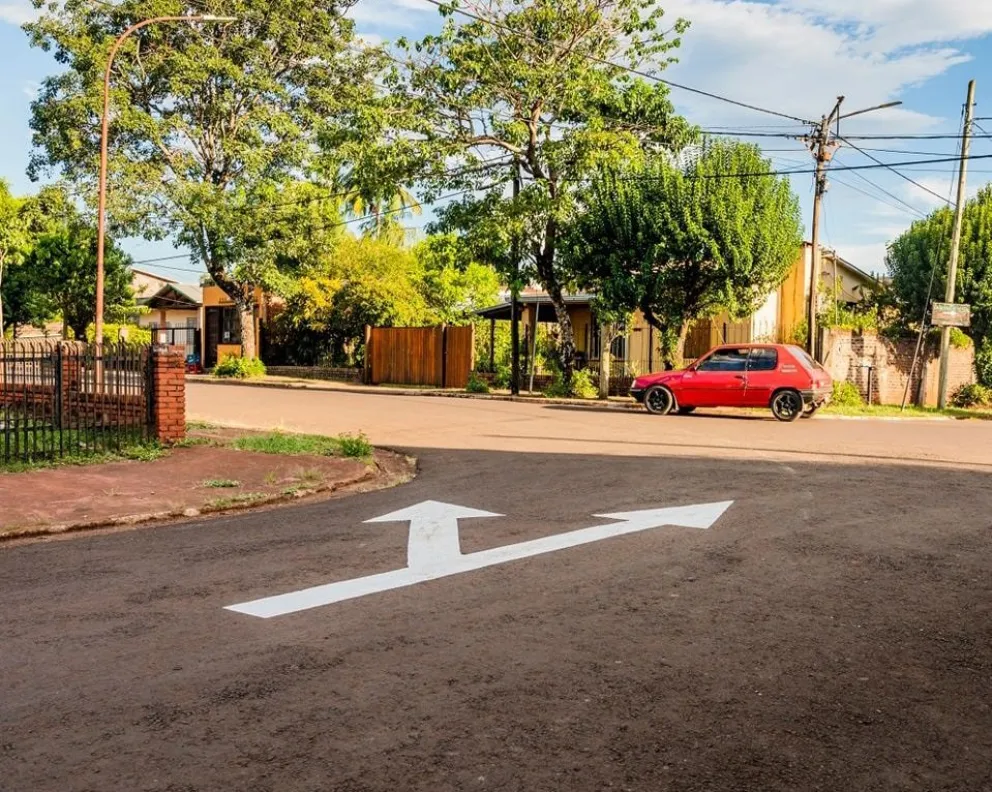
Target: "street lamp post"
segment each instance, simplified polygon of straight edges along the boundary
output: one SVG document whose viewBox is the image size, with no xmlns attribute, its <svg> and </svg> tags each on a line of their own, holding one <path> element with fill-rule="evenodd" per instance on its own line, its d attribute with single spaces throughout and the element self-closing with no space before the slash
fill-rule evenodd
<svg viewBox="0 0 992 792">
<path fill-rule="evenodd" d="M 234 22 L 237 18 L 203 14 L 205 15 L 163 16 L 149 18 L 134 24 L 125 30 L 115 41 L 110 51 L 104 77 L 103 105 L 98 198 L 98 219 L 96 294 L 95 339 L 98 350 L 102 349 L 105 278 L 104 265 L 108 155 L 108 139 L 110 104 L 110 85 L 113 63 L 120 48 L 126 39 L 138 30 L 149 25 L 162 22 Z"/>
</svg>

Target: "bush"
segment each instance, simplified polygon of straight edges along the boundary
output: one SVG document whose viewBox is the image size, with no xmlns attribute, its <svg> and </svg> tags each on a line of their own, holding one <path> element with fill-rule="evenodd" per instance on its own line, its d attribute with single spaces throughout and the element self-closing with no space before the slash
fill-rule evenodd
<svg viewBox="0 0 992 792">
<path fill-rule="evenodd" d="M 992 337 L 987 337 L 976 351 L 976 369 L 979 382 L 988 387 L 992 387 Z"/>
<path fill-rule="evenodd" d="M 571 386 L 567 386 L 561 373 L 557 371 L 554 373 L 551 385 L 544 392 L 544 396 L 551 398 L 566 398 L 593 399 L 597 397 L 599 391 L 594 384 L 588 371 L 582 370 L 573 372 Z"/>
<path fill-rule="evenodd" d="M 507 389 L 510 387 L 512 376 L 512 372 L 509 366 L 497 364 L 495 373 L 492 381 L 493 387 L 500 390 Z"/>
<path fill-rule="evenodd" d="M 367 458 L 372 456 L 373 452 L 373 448 L 366 435 L 360 432 L 358 435 L 343 434 L 338 439 L 341 454 L 346 457 L 353 458 Z"/>
<path fill-rule="evenodd" d="M 973 347 L 973 340 L 963 331 L 957 327 L 952 327 L 950 330 L 950 344 L 955 349 L 967 349 Z"/>
<path fill-rule="evenodd" d="M 490 392 L 490 388 L 487 382 L 475 372 L 471 372 L 465 389 L 467 393 L 476 394 L 487 394 Z"/>
<path fill-rule="evenodd" d="M 833 384 L 833 392 L 831 403 L 837 406 L 846 407 L 857 407 L 864 406 L 865 403 L 857 387 L 853 383 L 846 381 L 835 381 Z"/>
<path fill-rule="evenodd" d="M 951 401 L 955 407 L 963 408 L 984 407 L 992 407 L 992 388 L 984 386 L 980 384 L 971 384 L 960 387 L 953 395 Z"/>
<path fill-rule="evenodd" d="M 146 346 L 152 344 L 152 329 L 132 324 L 125 324 L 105 323 L 103 327 L 103 344 L 119 344 L 123 333 L 125 343 L 132 345 L 141 345 Z M 89 325 L 86 330 L 86 340 L 90 343 L 94 343 L 95 337 L 95 325 Z"/>
<path fill-rule="evenodd" d="M 228 354 L 216 367 L 213 372 L 214 376 L 222 378 L 251 379 L 264 376 L 267 372 L 264 363 L 255 357 L 251 359 Z"/>
</svg>

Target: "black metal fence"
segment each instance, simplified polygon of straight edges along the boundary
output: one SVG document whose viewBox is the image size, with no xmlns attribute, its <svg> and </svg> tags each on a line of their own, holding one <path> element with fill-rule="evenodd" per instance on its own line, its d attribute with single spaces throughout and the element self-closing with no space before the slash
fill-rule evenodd
<svg viewBox="0 0 992 792">
<path fill-rule="evenodd" d="M 118 451 L 152 437 L 151 368 L 150 348 L 122 344 L 101 346 L 63 343 L 15 343 L 0 343 L 0 463 L 28 462 Z"/>
<path fill-rule="evenodd" d="M 201 330 L 195 326 L 175 327 L 166 327 L 150 326 L 153 344 L 165 343 L 170 346 L 179 346 L 184 348 L 186 357 L 199 359 L 201 352 Z"/>
</svg>

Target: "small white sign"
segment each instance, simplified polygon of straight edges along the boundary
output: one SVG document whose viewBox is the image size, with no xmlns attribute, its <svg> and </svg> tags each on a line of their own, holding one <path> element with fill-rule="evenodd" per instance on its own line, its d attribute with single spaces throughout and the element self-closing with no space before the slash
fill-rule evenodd
<svg viewBox="0 0 992 792">
<path fill-rule="evenodd" d="M 408 586 L 624 535 L 666 526 L 709 529 L 731 505 L 732 501 L 600 515 L 594 516 L 619 521 L 468 554 L 461 554 L 458 526 L 459 519 L 495 518 L 502 515 L 435 501 L 427 501 L 406 509 L 371 519 L 367 523 L 410 522 L 407 568 L 349 580 L 336 582 L 229 606 L 225 609 L 262 618 L 270 618 Z"/>
</svg>

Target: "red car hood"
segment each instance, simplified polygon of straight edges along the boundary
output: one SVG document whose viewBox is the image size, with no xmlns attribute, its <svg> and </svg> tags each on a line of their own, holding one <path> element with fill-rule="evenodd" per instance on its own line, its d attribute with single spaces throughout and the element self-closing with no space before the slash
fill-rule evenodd
<svg viewBox="0 0 992 792">
<path fill-rule="evenodd" d="M 672 384 L 681 380 L 685 373 L 684 369 L 674 371 L 661 372 L 638 376 L 635 380 L 632 386 L 636 389 L 642 390 L 660 384 Z"/>
</svg>

